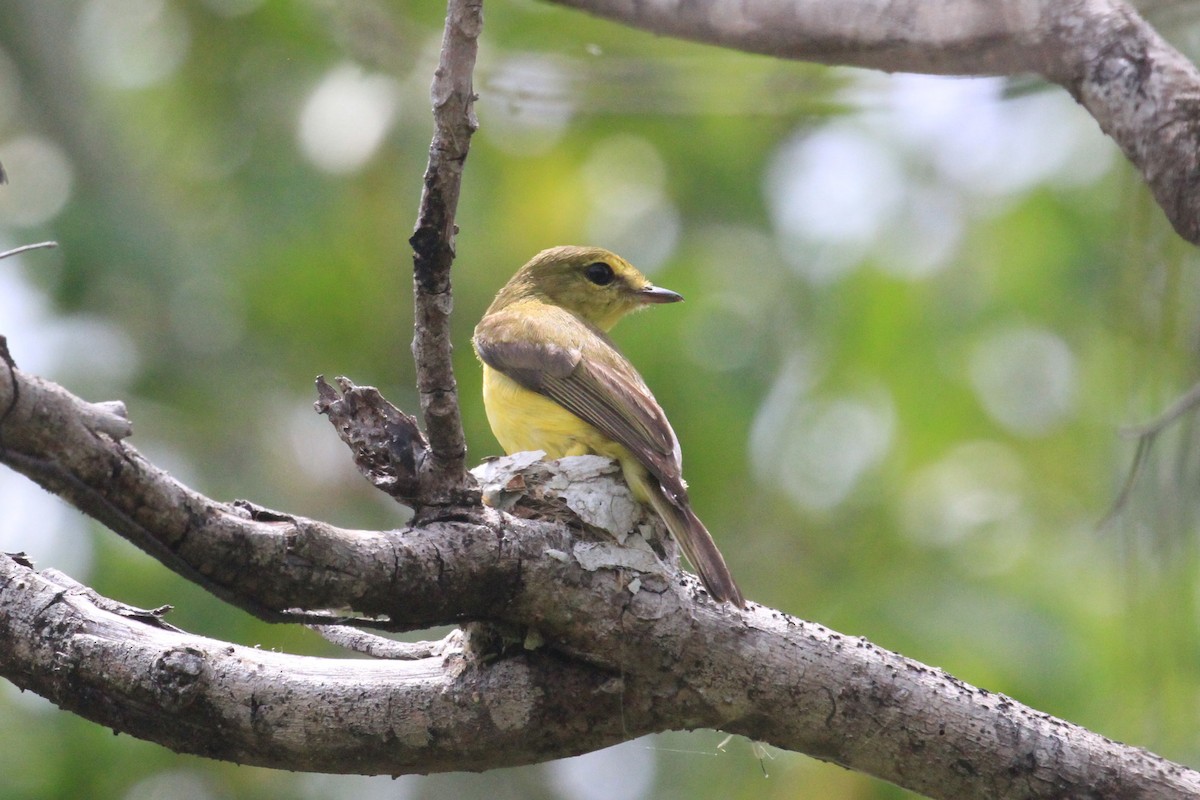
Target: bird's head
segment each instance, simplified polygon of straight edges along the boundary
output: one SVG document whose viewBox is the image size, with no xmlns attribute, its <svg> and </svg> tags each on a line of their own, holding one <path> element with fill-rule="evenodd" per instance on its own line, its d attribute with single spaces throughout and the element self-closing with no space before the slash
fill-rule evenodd
<svg viewBox="0 0 1200 800">
<path fill-rule="evenodd" d="M 520 298 L 531 296 L 546 300 L 570 311 L 606 331 L 627 314 L 653 304 L 682 301 L 682 296 L 672 291 L 656 287 L 639 271 L 621 257 L 607 250 L 595 247 L 561 246 L 542 251 L 520 269 L 497 298 L 497 303 L 506 304 Z"/>
</svg>

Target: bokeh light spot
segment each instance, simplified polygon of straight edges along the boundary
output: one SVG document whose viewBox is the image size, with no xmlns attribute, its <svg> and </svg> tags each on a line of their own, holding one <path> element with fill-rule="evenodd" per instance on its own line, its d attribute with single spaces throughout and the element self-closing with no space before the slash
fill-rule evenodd
<svg viewBox="0 0 1200 800">
<path fill-rule="evenodd" d="M 572 88 L 570 74 L 551 56 L 519 53 L 503 59 L 485 78 L 485 92 L 481 93 L 480 103 L 488 124 L 480 130 L 488 141 L 504 151 L 519 156 L 530 156 L 546 152 L 560 141 L 574 113 L 575 93 Z"/>
<path fill-rule="evenodd" d="M 895 410 L 890 396 L 881 388 L 859 394 L 830 398 L 808 397 L 804 388 L 812 376 L 805 364 L 793 361 L 784 371 L 755 420 L 751 435 L 751 459 L 760 481 L 777 485 L 799 506 L 812 510 L 825 510 L 837 506 L 849 498 L 863 477 L 883 460 L 891 446 L 895 424 Z"/>
<path fill-rule="evenodd" d="M 305 102 L 299 117 L 297 136 L 301 152 L 315 166 L 323 171 L 336 174 L 352 173 L 364 166 L 376 152 L 392 126 L 398 111 L 399 99 L 398 87 L 392 79 L 378 74 L 367 74 L 357 65 L 344 63 L 329 71 L 321 80 Z"/>
<path fill-rule="evenodd" d="M 992 333 L 977 343 L 970 357 L 968 370 L 971 384 L 987 413 L 998 423 L 1014 433 L 1025 435 L 1039 435 L 1047 432 L 1060 423 L 1073 411 L 1075 403 L 1076 377 L 1075 359 L 1065 342 L 1051 331 L 1030 327 L 1013 327 Z"/>
<path fill-rule="evenodd" d="M 73 171 L 67 156 L 56 144 L 42 137 L 26 136 L 8 141 L 0 146 L 0 160 L 8 174 L 9 182 L 0 193 L 0 226 L 24 227 L 40 225 L 49 222 L 64 208 L 71 195 L 73 180 Z"/>
<path fill-rule="evenodd" d="M 777 156 L 769 198 L 774 219 L 780 228 L 816 240 L 857 242 L 869 239 L 876 233 L 900 201 L 903 176 L 893 156 L 877 141 L 848 125 L 834 123 L 813 133 L 795 138 L 786 144 Z"/>
<path fill-rule="evenodd" d="M 154 773 L 140 780 L 131 787 L 124 796 L 124 800 L 176 800 L 176 798 L 189 798 L 189 800 L 214 800 L 228 795 L 223 791 L 218 791 L 213 784 L 211 774 L 195 770 L 175 769 Z"/>
<path fill-rule="evenodd" d="M 991 442 L 967 442 L 956 447 L 940 460 L 920 470 L 909 483 L 902 500 L 901 515 L 904 531 L 911 540 L 928 547 L 963 547 L 964 562 L 977 574 L 999 573 L 1009 569 L 1027 552 L 1031 522 L 1025 500 L 1026 488 L 1025 471 L 1015 453 L 1005 446 Z"/>
<path fill-rule="evenodd" d="M 1086 183 L 1099 177 L 1111 164 L 1114 149 L 1096 129 L 1094 120 L 1063 92 L 1033 91 L 1018 97 L 1005 97 L 1006 78 L 952 78 L 937 76 L 899 75 L 888 77 L 889 112 L 877 118 L 877 125 L 909 148 L 927 152 L 936 170 L 965 194 L 998 197 L 1025 192 L 1039 183 L 1057 178 L 1068 184 Z"/>
<path fill-rule="evenodd" d="M 428 780 L 422 776 L 406 775 L 395 778 L 384 776 L 341 775 L 311 773 L 299 775 L 298 797 L 304 800 L 331 800 L 335 798 L 353 798 L 357 800 L 407 800 L 421 796 L 421 785 Z"/>
<path fill-rule="evenodd" d="M 639 739 L 583 755 L 551 762 L 545 767 L 550 783 L 564 800 L 639 800 L 650 796 L 656 772 L 655 754 Z"/>
<path fill-rule="evenodd" d="M 961 243 L 965 227 L 964 212 L 960 198 L 944 188 L 914 186 L 909 189 L 909 198 L 897 211 L 895 217 L 884 233 L 886 256 L 875 259 L 879 269 L 888 274 L 911 279 L 923 278 L 934 274 L 951 263 Z"/>
<path fill-rule="evenodd" d="M 32 484 L 23 476 L 7 470 L 0 470 L 0 507 L 4 513 L 0 515 L 0 552 L 27 552 L 35 562 L 52 565 L 79 580 L 87 580 L 92 568 L 93 554 L 85 518 L 57 497 Z"/>
<path fill-rule="evenodd" d="M 620 253 L 641 270 L 651 273 L 671 256 L 677 245 L 682 225 L 678 210 L 665 194 L 666 166 L 654 146 L 639 137 L 623 135 L 604 140 L 595 147 L 583 167 L 582 174 L 591 206 L 587 227 L 588 241 Z"/>
<path fill-rule="evenodd" d="M 170 77 L 185 60 L 190 44 L 190 35 L 187 20 L 181 12 L 165 0 L 88 0 L 80 12 L 77 30 L 82 57 L 89 68 L 88 73 L 97 81 L 120 89 L 140 89 L 159 83 Z"/>
<path fill-rule="evenodd" d="M 777 231 L 785 243 L 784 251 L 796 271 L 818 284 L 841 277 L 859 261 L 885 224 L 893 217 L 902 200 L 904 175 L 892 149 L 848 123 L 833 122 L 817 131 L 800 133 L 785 143 L 775 155 L 770 166 L 766 183 L 767 203 Z"/>
</svg>

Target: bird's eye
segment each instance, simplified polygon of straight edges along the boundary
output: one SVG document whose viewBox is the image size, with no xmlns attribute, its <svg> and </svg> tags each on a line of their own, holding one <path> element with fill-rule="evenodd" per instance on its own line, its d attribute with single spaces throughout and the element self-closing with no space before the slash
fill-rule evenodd
<svg viewBox="0 0 1200 800">
<path fill-rule="evenodd" d="M 609 264 L 602 262 L 596 262 L 587 266 L 585 270 L 585 275 L 589 281 L 600 286 L 605 286 L 611 283 L 615 277 L 613 269 Z"/>
</svg>

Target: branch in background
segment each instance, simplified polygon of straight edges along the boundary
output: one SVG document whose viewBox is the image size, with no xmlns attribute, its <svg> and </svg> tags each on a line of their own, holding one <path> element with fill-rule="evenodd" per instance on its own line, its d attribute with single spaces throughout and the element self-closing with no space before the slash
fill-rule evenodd
<svg viewBox="0 0 1200 800">
<path fill-rule="evenodd" d="M 1091 114 L 1137 168 L 1179 235 L 1193 243 L 1200 242 L 1200 72 L 1122 0 L 993 0 L 987 3 L 976 0 L 799 0 L 783 4 L 772 0 L 638 0 L 552 0 L 620 23 L 659 34 L 783 58 L 876 69 L 946 75 L 1014 75 L 1035 72 L 1066 88 Z"/>
<path fill-rule="evenodd" d="M 1108 525 L 1122 512 L 1128 503 L 1138 479 L 1148 460 L 1152 449 L 1159 435 L 1186 414 L 1193 412 L 1200 404 L 1200 383 L 1196 383 L 1159 415 L 1149 422 L 1123 428 L 1120 433 L 1124 438 L 1135 438 L 1137 442 L 1135 454 L 1124 482 L 1112 506 L 1101 522 L 1100 527 Z"/>
<path fill-rule="evenodd" d="M 463 170 L 471 136 L 478 126 L 473 109 L 472 74 L 482 22 L 481 0 L 449 0 L 440 60 L 431 89 L 435 128 L 415 232 L 410 239 L 414 252 L 415 333 L 412 347 L 416 365 L 418 386 L 430 447 L 427 480 L 423 480 L 423 506 L 478 504 L 478 498 L 465 467 L 466 446 L 451 359 L 452 345 L 449 318 L 452 307 L 450 271 L 455 251 L 455 216 Z"/>
<path fill-rule="evenodd" d="M 44 485 L 136 541 L 148 535 L 173 545 L 150 550 L 183 574 L 218 573 L 235 581 L 224 589 L 271 609 L 342 607 L 364 614 L 387 613 L 410 627 L 484 620 L 509 637 L 497 642 L 469 633 L 462 643 L 393 648 L 353 635 L 347 644 L 412 658 L 381 663 L 297 657 L 240 647 L 164 629 L 158 612 L 122 609 L 52 572 L 37 573 L 21 558 L 0 558 L 0 675 L 100 724 L 186 752 L 275 768 L 380 774 L 482 769 L 541 761 L 603 747 L 655 730 L 715 728 L 835 762 L 938 798 L 1082 796 L 1179 799 L 1200 793 L 1200 774 L 1039 712 L 858 639 L 756 604 L 743 613 L 709 601 L 696 581 L 595 529 L 600 513 L 624 507 L 617 468 L 597 469 L 597 456 L 545 462 L 501 458 L 479 471 L 489 497 L 512 513 L 486 509 L 480 522 L 443 521 L 395 532 L 345 531 L 282 514 L 246 514 L 195 495 L 87 422 L 93 407 L 46 381 L 0 369 L 0 408 L 6 407 L 18 381 L 20 400 L 1 424 L 7 447 L 0 458 L 17 467 L 36 463 Z M 647 518 L 630 518 L 625 535 L 636 538 Z M 177 499 L 175 508 L 162 508 L 158 497 Z M 39 430 L 53 420 L 57 436 Z"/>
<path fill-rule="evenodd" d="M 1127 438 L 1152 439 L 1169 426 L 1185 415 L 1195 410 L 1200 404 L 1200 382 L 1191 387 L 1155 418 L 1149 422 L 1138 425 L 1130 426 L 1121 430 L 1121 434 Z"/>
<path fill-rule="evenodd" d="M 307 625 L 310 629 L 331 643 L 343 648 L 378 659 L 415 660 L 449 656 L 463 651 L 466 645 L 466 637 L 461 629 L 455 629 L 441 640 L 413 642 L 398 641 L 375 634 L 339 625 Z"/>
</svg>

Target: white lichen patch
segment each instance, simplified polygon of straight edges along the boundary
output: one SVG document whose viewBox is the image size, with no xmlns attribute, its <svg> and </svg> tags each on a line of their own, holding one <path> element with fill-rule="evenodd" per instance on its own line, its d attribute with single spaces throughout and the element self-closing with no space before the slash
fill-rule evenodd
<svg viewBox="0 0 1200 800">
<path fill-rule="evenodd" d="M 558 471 L 546 484 L 546 489 L 556 494 L 587 524 L 608 531 L 622 544 L 630 533 L 636 530 L 644 512 L 643 508 L 633 497 L 626 484 L 620 478 L 620 468 L 613 460 L 601 456 L 585 455 L 569 457 L 557 460 Z"/>
<path fill-rule="evenodd" d="M 613 543 L 591 542 L 581 542 L 574 545 L 573 552 L 576 559 L 585 570 L 592 571 L 599 569 L 616 568 L 632 569 L 641 572 L 659 572 L 661 568 L 658 557 L 640 535 L 630 536 L 625 545 Z"/>
<path fill-rule="evenodd" d="M 534 464 L 541 464 L 545 454 L 542 450 L 517 453 L 513 455 L 484 461 L 470 472 L 476 478 L 481 490 L 483 501 L 487 506 L 503 510 L 509 510 L 521 496 L 526 493 L 526 484 L 523 473 Z"/>
<path fill-rule="evenodd" d="M 609 458 L 593 455 L 573 456 L 551 461 L 544 461 L 544 451 L 529 451 L 487 461 L 471 471 L 480 485 L 486 505 L 504 510 L 510 509 L 522 495 L 547 495 L 557 497 L 586 524 L 609 532 L 621 543 L 644 522 L 646 509 L 635 500 L 622 478 L 619 465 Z"/>
<path fill-rule="evenodd" d="M 661 573 L 665 566 L 648 542 L 657 541 L 666 549 L 668 558 L 674 558 L 674 543 L 659 534 L 650 510 L 636 500 L 622 478 L 620 466 L 609 458 L 593 455 L 573 456 L 551 461 L 542 460 L 544 453 L 534 450 L 488 461 L 473 470 L 489 505 L 503 510 L 511 508 L 521 496 L 559 500 L 588 526 L 605 531 L 613 537 L 611 541 L 577 542 L 569 553 L 557 550 L 546 551 L 548 557 L 562 561 L 573 557 L 585 570 L 622 569 L 645 573 Z M 630 586 L 634 594 L 641 588 L 640 582 Z"/>
</svg>

